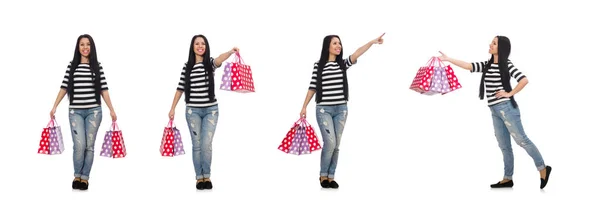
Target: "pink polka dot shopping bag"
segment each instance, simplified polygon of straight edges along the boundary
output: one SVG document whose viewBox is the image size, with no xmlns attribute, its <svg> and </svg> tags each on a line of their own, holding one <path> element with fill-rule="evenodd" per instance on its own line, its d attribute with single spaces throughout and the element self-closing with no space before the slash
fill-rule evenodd
<svg viewBox="0 0 600 213">
<path fill-rule="evenodd" d="M 281 151 L 285 153 L 297 155 L 309 154 L 313 152 L 321 149 L 318 139 L 315 132 L 313 128 L 304 118 L 299 118 L 290 129 L 282 141 L 278 148 Z"/>
<path fill-rule="evenodd" d="M 105 133 L 104 141 L 100 155 L 101 156 L 112 158 L 124 158 L 127 154 L 122 133 L 118 126 L 116 122 L 112 122 L 111 128 Z"/>
<path fill-rule="evenodd" d="M 55 119 L 52 119 L 42 131 L 41 138 L 39 143 L 38 154 L 55 155 L 60 154 L 65 150 L 64 145 L 62 133 L 61 128 L 57 123 Z"/>
<path fill-rule="evenodd" d="M 255 92 L 255 90 L 251 67 L 243 62 L 241 57 L 237 51 L 233 62 L 226 62 L 224 69 L 224 73 L 222 77 L 222 81 L 220 89 L 224 90 L 237 92 L 242 93 L 246 93 Z"/>
<path fill-rule="evenodd" d="M 410 89 L 424 95 L 446 94 L 462 87 L 457 78 L 453 70 L 450 65 L 446 65 L 437 57 L 432 57 L 425 66 L 420 67 L 410 87 Z"/>
<path fill-rule="evenodd" d="M 173 124 L 173 120 L 170 120 L 168 124 L 164 129 L 162 140 L 160 147 L 160 152 L 162 156 L 168 157 L 172 157 L 182 155 L 186 154 L 185 153 L 181 136 L 180 132 Z"/>
</svg>

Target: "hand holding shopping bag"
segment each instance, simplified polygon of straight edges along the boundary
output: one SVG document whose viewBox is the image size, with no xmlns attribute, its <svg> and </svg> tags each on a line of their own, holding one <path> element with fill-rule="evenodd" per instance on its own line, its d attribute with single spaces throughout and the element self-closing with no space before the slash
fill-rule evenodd
<svg viewBox="0 0 600 213">
<path fill-rule="evenodd" d="M 181 155 L 185 154 L 184 148 L 180 132 L 173 124 L 173 120 L 171 119 L 168 124 L 164 129 L 160 150 L 161 155 L 167 157 L 172 157 Z"/>
<path fill-rule="evenodd" d="M 427 64 L 419 69 L 411 84 L 410 89 L 425 95 L 446 94 L 457 89 L 462 88 L 456 77 L 452 68 L 448 65 L 444 65 L 442 61 L 437 57 L 431 57 Z"/>
<path fill-rule="evenodd" d="M 233 62 L 226 62 L 224 69 L 224 73 L 222 77 L 222 82 L 220 87 L 222 90 L 233 91 L 241 93 L 246 93 L 255 92 L 255 90 L 251 67 L 243 62 L 239 53 L 240 52 L 236 52 L 235 57 Z"/>
<path fill-rule="evenodd" d="M 55 119 L 51 119 L 45 128 L 43 128 L 39 144 L 38 153 L 41 154 L 54 155 L 61 154 L 64 150 L 64 145 L 62 133 L 61 128 L 57 123 Z"/>
</svg>

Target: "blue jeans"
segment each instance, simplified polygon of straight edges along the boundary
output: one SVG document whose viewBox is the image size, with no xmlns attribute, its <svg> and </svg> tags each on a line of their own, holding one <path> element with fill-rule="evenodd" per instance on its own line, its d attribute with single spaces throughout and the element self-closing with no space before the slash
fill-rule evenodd
<svg viewBox="0 0 600 213">
<path fill-rule="evenodd" d="M 544 161 L 538 149 L 526 135 L 520 119 L 520 109 L 513 107 L 510 101 L 505 101 L 489 107 L 492 113 L 493 123 L 498 144 L 503 154 L 504 166 L 504 178 L 511 180 L 514 170 L 514 158 L 511 143 L 511 136 L 519 146 L 522 146 L 532 159 L 538 171 L 544 170 L 545 166 Z"/>
<path fill-rule="evenodd" d="M 342 104 L 338 105 L 316 105 L 316 116 L 317 120 L 323 140 L 323 147 L 321 155 L 320 172 L 320 176 L 325 176 L 329 178 L 334 178 L 338 160 L 340 143 L 346 120 L 347 112 L 347 104 Z"/>
<path fill-rule="evenodd" d="M 95 108 L 83 109 L 69 109 L 69 118 L 72 138 L 74 146 L 73 156 L 74 176 L 82 179 L 83 180 L 88 180 L 93 162 L 94 158 L 94 147 L 97 133 L 102 120 L 102 111 L 101 107 L 93 107 Z"/>
<path fill-rule="evenodd" d="M 197 180 L 204 178 L 209 178 L 211 173 L 212 147 L 212 140 L 215 132 L 219 114 L 218 105 L 200 108 L 194 107 L 186 107 L 186 118 L 190 132 L 192 141 L 192 153 L 193 163 Z"/>
</svg>

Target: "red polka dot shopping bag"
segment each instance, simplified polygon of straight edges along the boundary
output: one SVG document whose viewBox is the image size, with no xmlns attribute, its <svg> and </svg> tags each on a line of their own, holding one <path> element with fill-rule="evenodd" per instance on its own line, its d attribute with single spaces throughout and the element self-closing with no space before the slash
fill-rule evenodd
<svg viewBox="0 0 600 213">
<path fill-rule="evenodd" d="M 117 122 L 113 122 L 110 129 L 106 133 L 104 138 L 104 142 L 102 146 L 102 150 L 100 154 L 101 156 L 115 158 L 123 158 L 127 155 L 123 137 L 122 132 L 118 127 Z"/>
<path fill-rule="evenodd" d="M 309 154 L 313 152 L 321 149 L 317 136 L 313 128 L 304 118 L 299 118 L 290 129 L 282 141 L 278 148 L 281 151 L 285 153 L 297 155 Z"/>
<path fill-rule="evenodd" d="M 242 93 L 246 93 L 255 92 L 255 90 L 251 67 L 243 62 L 241 57 L 237 51 L 233 62 L 226 62 L 224 69 L 224 73 L 222 77 L 222 82 L 220 87 L 222 90 L 233 91 Z"/>
<path fill-rule="evenodd" d="M 425 95 L 446 94 L 462 87 L 457 78 L 453 70 L 450 65 L 446 65 L 437 57 L 431 57 L 427 64 L 424 66 L 420 67 L 409 88 L 417 92 Z"/>
<path fill-rule="evenodd" d="M 62 133 L 61 128 L 57 123 L 55 119 L 52 119 L 42 131 L 41 138 L 39 143 L 38 154 L 54 155 L 61 154 L 64 150 L 64 145 Z"/>
<path fill-rule="evenodd" d="M 162 140 L 160 147 L 160 152 L 162 156 L 168 157 L 172 157 L 182 155 L 186 154 L 185 153 L 181 136 L 180 132 L 173 124 L 173 120 L 170 120 L 168 124 L 164 129 Z"/>
</svg>

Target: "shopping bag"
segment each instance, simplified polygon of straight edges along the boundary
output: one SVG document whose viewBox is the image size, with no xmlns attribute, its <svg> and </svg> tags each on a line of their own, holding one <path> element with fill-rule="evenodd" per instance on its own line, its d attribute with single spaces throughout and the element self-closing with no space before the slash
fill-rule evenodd
<svg viewBox="0 0 600 213">
<path fill-rule="evenodd" d="M 55 119 L 52 119 L 42 131 L 41 138 L 39 144 L 38 153 L 41 154 L 54 155 L 61 154 L 64 150 L 64 143 L 61 128 L 57 123 Z"/>
<path fill-rule="evenodd" d="M 279 145 L 278 149 L 285 153 L 297 155 L 309 154 L 313 152 L 321 149 L 318 139 L 313 128 L 304 118 L 300 118 L 299 120 L 295 122 Z"/>
<path fill-rule="evenodd" d="M 123 137 L 122 132 L 118 127 L 118 125 L 113 121 L 110 129 L 106 133 L 104 138 L 104 142 L 102 146 L 102 150 L 100 154 L 101 156 L 115 158 L 124 158 L 127 154 Z"/>
<path fill-rule="evenodd" d="M 454 72 L 454 71 L 450 65 L 446 65 L 448 66 L 445 66 L 445 71 L 447 78 L 449 86 L 449 90 L 445 92 L 442 93 L 442 96 L 443 95 L 456 90 L 462 88 L 462 86 L 459 82 Z"/>
<path fill-rule="evenodd" d="M 181 136 L 180 132 L 173 124 L 173 120 L 170 120 L 168 124 L 164 129 L 160 150 L 161 155 L 167 157 L 172 157 L 182 155 L 186 154 L 185 153 Z"/>
<path fill-rule="evenodd" d="M 251 67 L 243 62 L 241 57 L 237 51 L 233 62 L 226 62 L 224 69 L 224 73 L 222 77 L 221 89 L 223 90 L 239 92 L 240 93 L 246 93 L 255 92 L 253 77 Z"/>
<path fill-rule="evenodd" d="M 222 90 L 230 91 L 232 90 L 231 81 L 232 77 L 231 66 L 232 68 L 232 63 L 228 62 L 226 62 L 224 68 L 224 72 L 222 78 L 222 82 L 220 88 Z"/>
<path fill-rule="evenodd" d="M 437 57 L 432 57 L 425 66 L 420 67 L 410 87 L 410 89 L 425 95 L 429 95 L 442 94 L 450 92 L 450 86 L 446 72 L 446 67 L 442 65 L 441 60 Z"/>
</svg>

